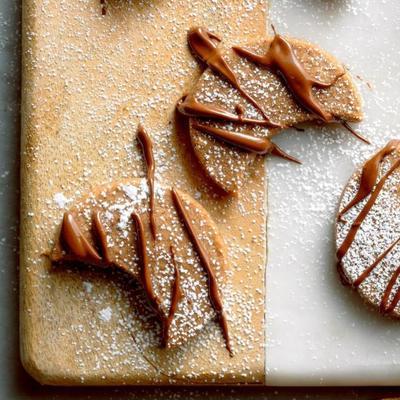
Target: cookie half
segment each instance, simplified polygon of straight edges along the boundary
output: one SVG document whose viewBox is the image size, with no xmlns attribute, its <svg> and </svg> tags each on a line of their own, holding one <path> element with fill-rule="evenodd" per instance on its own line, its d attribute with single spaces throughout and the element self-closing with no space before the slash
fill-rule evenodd
<svg viewBox="0 0 400 400">
<path fill-rule="evenodd" d="M 226 49 L 219 52 L 236 77 L 242 89 L 258 103 L 272 124 L 262 124 L 266 117 L 240 91 L 214 68 L 207 68 L 202 75 L 190 94 L 190 100 L 207 107 L 216 108 L 243 119 L 239 123 L 232 118 L 195 118 L 194 114 L 190 120 L 190 136 L 194 150 L 201 164 L 209 177 L 226 192 L 235 193 L 249 180 L 255 158 L 260 156 L 253 152 L 246 151 L 205 133 L 195 127 L 200 124 L 269 139 L 286 127 L 293 126 L 303 122 L 321 120 L 319 116 L 303 107 L 279 73 L 237 53 L 232 49 Z M 349 74 L 335 58 L 315 45 L 297 39 L 285 38 L 285 42 L 290 44 L 293 53 L 310 80 L 321 83 L 310 88 L 313 99 L 319 103 L 326 115 L 332 116 L 332 122 L 344 121 L 355 122 L 362 120 L 361 100 L 358 92 Z M 267 54 L 275 36 L 247 46 L 246 51 L 261 55 Z M 324 83 L 332 83 L 326 87 L 322 87 Z M 184 106 L 179 108 L 185 113 Z M 243 117 L 250 122 L 245 123 Z M 191 114 L 189 108 L 187 115 Z"/>
<path fill-rule="evenodd" d="M 343 283 L 356 289 L 363 299 L 377 308 L 383 313 L 396 317 L 400 317 L 400 169 L 400 140 L 392 140 L 354 173 L 345 187 L 340 203 L 336 227 L 336 241 L 338 264 L 338 269 Z"/>
<path fill-rule="evenodd" d="M 141 283 L 149 304 L 160 318 L 163 330 L 168 329 L 162 336 L 167 346 L 178 346 L 193 338 L 212 320 L 219 316 L 220 310 L 216 312 L 209 289 L 210 279 L 199 251 L 199 245 L 208 259 L 208 268 L 212 269 L 216 290 L 219 295 L 227 284 L 225 271 L 227 263 L 223 241 L 219 234 L 215 224 L 207 212 L 200 204 L 187 194 L 161 186 L 156 186 L 154 216 L 157 229 L 156 238 L 152 236 L 149 215 L 149 189 L 146 179 L 141 179 L 99 188 L 76 202 L 64 216 L 57 242 L 49 255 L 54 265 L 66 264 L 76 266 L 78 270 L 85 264 L 101 269 L 107 268 L 117 270 Z M 198 243 L 193 243 L 193 238 L 182 220 L 182 208 L 191 226 Z M 180 202 L 180 208 L 175 207 L 177 197 Z M 168 326 L 165 325 L 169 316 Z"/>
</svg>

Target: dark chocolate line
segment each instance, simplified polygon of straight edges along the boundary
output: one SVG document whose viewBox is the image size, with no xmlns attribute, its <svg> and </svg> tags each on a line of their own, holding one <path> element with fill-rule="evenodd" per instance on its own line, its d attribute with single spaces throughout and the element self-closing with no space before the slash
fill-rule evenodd
<svg viewBox="0 0 400 400">
<path fill-rule="evenodd" d="M 174 189 L 172 189 L 171 193 L 175 208 L 182 221 L 191 240 L 199 256 L 202 265 L 207 275 L 210 301 L 217 315 L 219 324 L 221 328 L 227 349 L 232 357 L 233 354 L 230 343 L 228 324 L 227 321 L 214 270 L 209 257 L 201 242 L 196 234 L 195 229 L 186 211 L 182 200 L 178 192 Z"/>
</svg>

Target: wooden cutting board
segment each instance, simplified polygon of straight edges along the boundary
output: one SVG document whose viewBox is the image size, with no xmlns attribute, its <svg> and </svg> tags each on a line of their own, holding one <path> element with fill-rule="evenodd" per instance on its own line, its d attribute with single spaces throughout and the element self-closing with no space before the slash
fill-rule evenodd
<svg viewBox="0 0 400 400">
<path fill-rule="evenodd" d="M 265 175 L 263 162 L 259 160 L 251 186 L 245 187 L 237 198 L 218 199 L 205 189 L 204 178 L 190 152 L 190 147 L 175 121 L 174 106 L 179 97 L 195 82 L 201 71 L 186 47 L 186 31 L 194 25 L 204 25 L 223 37 L 225 46 L 252 41 L 265 33 L 266 7 L 263 0 L 150 0 L 146 1 L 110 0 L 107 15 L 102 16 L 99 0 L 24 0 L 23 9 L 22 192 L 21 217 L 20 329 L 22 362 L 29 373 L 41 383 L 59 385 L 97 385 L 171 383 L 263 383 L 265 374 L 265 337 L 263 325 L 265 304 L 264 281 L 266 248 L 265 237 Z M 166 362 L 162 355 L 155 358 L 153 366 L 136 344 L 130 291 L 115 278 L 93 272 L 52 268 L 45 254 L 51 247 L 64 211 L 75 199 L 99 185 L 144 174 L 141 156 L 132 140 L 139 122 L 143 123 L 156 141 L 157 181 L 172 183 L 196 197 L 208 210 L 218 225 L 228 249 L 233 289 L 237 295 L 231 315 L 233 338 L 247 338 L 236 343 L 237 353 L 232 359 L 215 341 L 202 350 L 190 344 L 177 354 L 183 366 L 170 379 L 162 372 Z M 251 296 L 255 308 L 245 314 L 240 306 L 242 296 Z M 212 325 L 202 336 L 218 334 L 217 324 Z"/>
</svg>

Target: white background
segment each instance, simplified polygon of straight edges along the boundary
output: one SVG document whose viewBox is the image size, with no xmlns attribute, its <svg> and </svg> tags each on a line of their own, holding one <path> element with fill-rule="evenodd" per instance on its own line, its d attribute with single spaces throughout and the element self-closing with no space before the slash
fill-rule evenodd
<svg viewBox="0 0 400 400">
<path fill-rule="evenodd" d="M 390 320 L 369 309 L 349 288 L 341 287 L 335 267 L 333 236 L 335 215 L 339 197 L 344 185 L 357 165 L 362 162 L 390 138 L 400 136 L 400 1 L 362 0 L 315 0 L 301 1 L 275 0 L 272 5 L 270 19 L 280 33 L 303 38 L 316 43 L 332 53 L 349 68 L 353 76 L 360 75 L 355 80 L 365 102 L 365 120 L 355 128 L 372 141 L 374 145 L 368 146 L 358 141 L 340 126 L 332 129 L 308 128 L 305 133 L 288 131 L 275 140 L 286 150 L 303 161 L 303 166 L 298 166 L 271 158 L 267 165 L 269 177 L 269 259 L 267 269 L 267 382 L 276 385 L 391 385 L 400 383 L 400 321 Z M 371 83 L 372 91 L 365 83 Z"/>
</svg>

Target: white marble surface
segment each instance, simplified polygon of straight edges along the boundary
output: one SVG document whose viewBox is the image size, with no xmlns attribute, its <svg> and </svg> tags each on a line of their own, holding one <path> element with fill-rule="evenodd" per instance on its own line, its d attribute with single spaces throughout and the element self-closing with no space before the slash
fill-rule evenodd
<svg viewBox="0 0 400 400">
<path fill-rule="evenodd" d="M 283 148 L 303 161 L 303 166 L 297 166 L 273 159 L 268 162 L 269 184 L 269 256 L 267 276 L 267 382 L 272 385 L 400 385 L 400 321 L 390 320 L 369 309 L 349 288 L 342 287 L 336 274 L 333 239 L 333 223 L 340 192 L 356 165 L 364 160 L 390 138 L 400 137 L 400 16 L 400 0 L 310 0 L 306 1 L 276 0 L 272 3 L 271 20 L 279 32 L 307 39 L 320 45 L 333 53 L 349 68 L 354 76 L 359 75 L 357 82 L 365 102 L 365 121 L 356 127 L 374 143 L 370 146 L 358 142 L 341 127 L 330 129 L 307 129 L 305 133 L 290 131 L 275 139 Z M 366 83 L 371 83 L 372 91 Z"/>
</svg>

